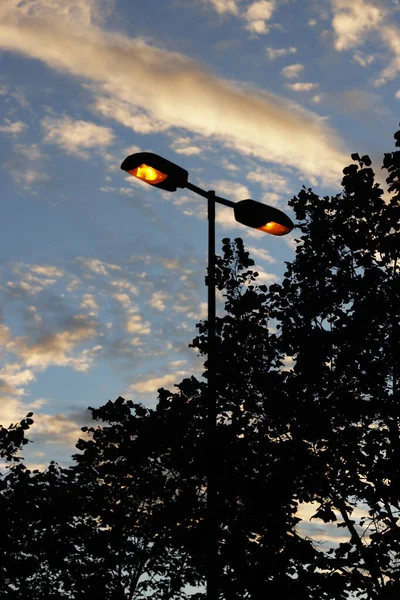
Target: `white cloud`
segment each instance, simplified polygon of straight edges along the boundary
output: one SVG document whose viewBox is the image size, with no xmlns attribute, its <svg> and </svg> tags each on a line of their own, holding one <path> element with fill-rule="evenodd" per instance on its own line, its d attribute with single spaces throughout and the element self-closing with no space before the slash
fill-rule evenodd
<svg viewBox="0 0 400 600">
<path fill-rule="evenodd" d="M 137 314 L 132 314 L 128 316 L 126 323 L 126 331 L 131 334 L 142 335 L 147 335 L 151 333 L 150 323 L 142 321 L 141 315 Z"/>
<path fill-rule="evenodd" d="M 377 6 L 364 0 L 353 0 L 350 2 L 347 0 L 332 0 L 333 16 L 332 24 L 335 35 L 335 48 L 339 51 L 351 49 L 362 45 L 368 33 L 378 28 L 384 16 L 384 12 L 382 6 Z"/>
<path fill-rule="evenodd" d="M 211 183 L 211 188 L 215 190 L 217 196 L 225 197 L 229 200 L 237 201 L 245 199 L 250 198 L 250 193 L 247 187 L 240 183 L 236 183 L 229 180 L 216 180 Z"/>
<path fill-rule="evenodd" d="M 323 94 L 317 94 L 312 97 L 312 102 L 316 104 L 320 104 L 323 99 Z"/>
<path fill-rule="evenodd" d="M 375 83 L 377 86 L 385 83 L 389 80 L 394 80 L 400 71 L 400 35 L 398 27 L 393 27 L 388 25 L 381 28 L 380 31 L 382 41 L 388 46 L 392 53 L 393 57 L 386 68 L 384 69 Z"/>
<path fill-rule="evenodd" d="M 160 311 L 164 311 L 166 307 L 165 302 L 166 298 L 167 299 L 171 297 L 169 296 L 163 292 L 157 291 L 159 292 L 154 292 L 151 297 L 149 303 L 152 307 Z"/>
<path fill-rule="evenodd" d="M 51 366 L 69 366 L 78 371 L 84 371 L 88 370 L 101 347 L 97 346 L 83 350 L 78 354 L 75 349 L 91 340 L 97 335 L 96 322 L 83 315 L 76 315 L 63 324 L 62 330 L 57 332 L 43 335 L 36 341 L 32 343 L 26 337 L 18 337 L 8 343 L 8 349 L 16 355 L 27 366 L 41 371 Z"/>
<path fill-rule="evenodd" d="M 179 136 L 174 139 L 171 145 L 171 149 L 175 151 L 176 153 L 186 155 L 188 156 L 193 155 L 198 155 L 203 151 L 202 148 L 195 144 L 193 138 L 186 136 Z"/>
<path fill-rule="evenodd" d="M 276 263 L 276 259 L 266 250 L 265 249 L 252 246 L 246 244 L 246 251 L 250 252 L 250 257 L 257 260 L 254 261 L 260 260 L 265 261 L 269 263 Z"/>
<path fill-rule="evenodd" d="M 12 6 L 18 6 L 19 10 L 26 16 L 31 16 L 40 19 L 53 19 L 75 29 L 79 29 L 84 30 L 94 24 L 99 24 L 103 22 L 105 18 L 112 10 L 115 4 L 114 0 L 68 0 L 68 3 L 63 0 L 30 0 L 26 2 L 21 2 L 18 0 L 8 0 L 8 4 Z"/>
<path fill-rule="evenodd" d="M 206 3 L 211 4 L 216 11 L 220 14 L 225 14 L 225 13 L 229 14 L 238 15 L 239 11 L 238 6 L 236 0 L 205 0 Z"/>
<path fill-rule="evenodd" d="M 270 60 L 273 60 L 279 57 L 284 56 L 290 54 L 295 54 L 298 50 L 294 47 L 282 48 L 278 49 L 278 48 L 267 47 L 266 50 L 267 55 Z"/>
<path fill-rule="evenodd" d="M 0 395 L 8 394 L 20 396 L 25 394 L 25 390 L 22 386 L 23 386 L 36 380 L 34 373 L 29 369 L 24 369 L 19 363 L 10 363 L 4 365 L 0 370 Z"/>
<path fill-rule="evenodd" d="M 121 267 L 117 265 L 110 263 L 106 263 L 98 259 L 91 258 L 77 257 L 75 260 L 84 267 L 88 270 L 94 273 L 102 275 L 109 275 L 109 270 L 120 271 Z"/>
<path fill-rule="evenodd" d="M 360 51 L 356 52 L 355 52 L 352 59 L 363 67 L 367 67 L 375 61 L 375 57 L 372 55 L 367 55 L 364 53 Z"/>
<path fill-rule="evenodd" d="M 276 3 L 275 0 L 259 0 L 252 3 L 243 14 L 243 16 L 247 23 L 246 28 L 250 31 L 259 34 L 263 34 L 268 33 L 269 29 L 268 28 L 267 23 L 271 18 L 276 7 Z"/>
<path fill-rule="evenodd" d="M 314 83 L 300 82 L 296 83 L 290 84 L 286 84 L 289 88 L 295 91 L 309 91 L 318 87 L 318 84 Z"/>
<path fill-rule="evenodd" d="M 397 92 L 396 90 L 395 97 L 398 99 L 400 99 L 400 90 L 398 90 Z"/>
<path fill-rule="evenodd" d="M 98 312 L 99 307 L 93 294 L 87 294 L 89 293 L 85 294 L 84 293 L 80 306 L 80 308 L 88 309 L 89 311 L 89 315 L 92 316 L 96 316 Z"/>
<path fill-rule="evenodd" d="M 12 135 L 16 135 L 20 133 L 24 130 L 26 129 L 27 125 L 20 121 L 15 121 L 13 122 L 8 119 L 4 119 L 5 125 L 0 125 L 0 132 L 14 134 Z"/>
<path fill-rule="evenodd" d="M 317 23 L 317 20 L 314 18 L 312 18 L 308 20 L 308 24 L 310 27 L 314 27 Z"/>
<path fill-rule="evenodd" d="M 169 125 L 162 121 L 146 114 L 144 110 L 134 106 L 130 102 L 121 100 L 116 98 L 106 97 L 100 97 L 95 102 L 93 106 L 94 110 L 107 118 L 111 118 L 138 133 L 143 134 L 157 133 L 169 128 Z"/>
<path fill-rule="evenodd" d="M 248 173 L 246 177 L 246 180 L 256 182 L 264 188 L 273 188 L 271 189 L 279 188 L 283 190 L 288 187 L 288 181 L 284 176 L 269 169 L 267 170 L 255 170 Z"/>
<path fill-rule="evenodd" d="M 77 423 L 64 414 L 54 414 L 54 415 L 39 413 L 35 413 L 34 418 L 34 423 L 32 424 L 29 437 L 34 441 L 45 441 L 45 443 L 55 443 L 67 446 L 75 445 L 78 439 L 82 437 L 81 424 Z"/>
<path fill-rule="evenodd" d="M 34 184 L 47 181 L 50 179 L 50 176 L 36 169 L 29 167 L 25 167 L 22 171 L 18 169 L 12 169 L 11 173 L 15 181 L 27 190 Z"/>
<path fill-rule="evenodd" d="M 42 126 L 45 131 L 44 142 L 59 145 L 67 153 L 79 156 L 83 158 L 89 158 L 90 154 L 86 150 L 97 150 L 105 147 L 111 144 L 114 140 L 114 134 L 110 128 L 98 125 L 94 123 L 80 120 L 75 120 L 68 116 L 64 116 L 59 118 L 51 117 L 45 117 L 42 121 Z"/>
<path fill-rule="evenodd" d="M 159 377 L 152 378 L 139 382 L 130 385 L 129 390 L 134 391 L 140 393 L 154 393 L 159 389 L 163 387 L 173 386 L 176 383 L 178 383 L 180 378 L 188 374 L 188 371 L 178 371 L 174 374 L 169 374 Z"/>
<path fill-rule="evenodd" d="M 264 92 L 236 86 L 211 74 L 181 54 L 152 46 L 139 39 L 131 39 L 121 34 L 111 34 L 96 28 L 87 29 L 84 35 L 78 30 L 65 27 L 62 21 L 26 17 L 21 11 L 7 4 L 0 18 L 0 48 L 43 61 L 50 67 L 97 85 L 105 96 L 129 106 L 133 115 L 138 108 L 152 119 L 157 119 L 170 128 L 179 127 L 191 133 L 213 139 L 236 151 L 271 162 L 291 165 L 303 172 L 322 175 L 326 181 L 338 181 L 347 156 L 335 134 L 317 115 L 286 99 Z M 93 135 L 106 144 L 111 140 L 111 131 L 94 129 Z M 78 151 L 75 140 L 63 139 L 64 144 L 71 144 L 72 151 Z"/>
<path fill-rule="evenodd" d="M 304 66 L 299 63 L 298 63 L 284 67 L 281 71 L 281 73 L 285 78 L 289 79 L 298 78 L 300 74 L 304 69 Z"/>
</svg>

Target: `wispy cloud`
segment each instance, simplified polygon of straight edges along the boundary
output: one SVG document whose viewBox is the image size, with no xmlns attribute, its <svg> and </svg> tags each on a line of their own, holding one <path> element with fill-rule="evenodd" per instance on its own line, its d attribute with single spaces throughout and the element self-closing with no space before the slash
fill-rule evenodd
<svg viewBox="0 0 400 600">
<path fill-rule="evenodd" d="M 266 49 L 266 53 L 268 57 L 270 60 L 274 60 L 277 58 L 290 54 L 296 54 L 297 50 L 295 47 L 281 48 L 277 48 L 267 47 Z"/>
<path fill-rule="evenodd" d="M 323 174 L 326 179 L 338 179 L 345 157 L 335 134 L 318 116 L 289 101 L 258 90 L 242 89 L 216 77 L 182 55 L 152 46 L 138 39 L 131 39 L 123 35 L 111 34 L 96 28 L 88 28 L 83 35 L 55 20 L 25 16 L 21 11 L 10 7 L 2 10 L 0 30 L 0 47 L 41 60 L 54 69 L 97 84 L 99 96 L 108 98 L 114 103 L 121 103 L 135 115 L 139 110 L 170 128 L 179 127 L 196 134 L 222 142 L 226 146 L 267 161 L 292 165 L 304 173 Z M 112 132 L 107 128 L 100 129 L 96 126 L 89 130 L 87 125 L 72 128 L 74 133 L 68 132 L 64 121 L 47 121 L 49 138 L 57 144 L 57 138 L 70 152 L 78 152 L 77 138 L 81 135 L 86 148 L 93 148 L 96 142 L 107 146 L 112 140 Z M 273 10 L 272 3 L 252 3 L 249 15 L 256 15 L 262 9 L 265 18 Z M 117 113 L 108 118 L 123 119 Z"/>
<path fill-rule="evenodd" d="M 309 91 L 315 89 L 318 87 L 318 83 L 302 82 L 298 82 L 296 83 L 290 84 L 286 84 L 287 86 L 288 87 L 294 91 L 300 91 L 298 92 Z"/>
<path fill-rule="evenodd" d="M 4 119 L 4 124 L 0 126 L 0 132 L 4 133 L 8 133 L 13 135 L 17 135 L 23 131 L 27 128 L 27 125 L 21 121 L 15 121 L 13 122 L 8 119 Z"/>
<path fill-rule="evenodd" d="M 304 66 L 300 63 L 296 63 L 296 64 L 289 65 L 285 67 L 281 70 L 281 73 L 285 78 L 290 79 L 294 79 L 299 77 L 300 73 L 304 70 Z"/>
<path fill-rule="evenodd" d="M 63 149 L 67 153 L 76 155 L 83 158 L 89 158 L 90 154 L 86 151 L 102 149 L 110 145 L 114 140 L 114 134 L 110 128 L 98 125 L 94 123 L 80 120 L 75 120 L 67 116 L 63 116 L 59 118 L 47 116 L 42 121 L 42 126 L 45 132 L 44 142 L 57 145 Z"/>
</svg>

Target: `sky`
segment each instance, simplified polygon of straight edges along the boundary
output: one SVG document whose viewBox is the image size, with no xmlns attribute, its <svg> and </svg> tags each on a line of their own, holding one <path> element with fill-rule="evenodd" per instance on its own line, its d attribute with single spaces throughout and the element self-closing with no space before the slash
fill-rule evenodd
<svg viewBox="0 0 400 600">
<path fill-rule="evenodd" d="M 23 452 L 29 467 L 44 469 L 51 459 L 67 466 L 82 426 L 91 422 L 87 406 L 98 407 L 121 396 L 155 407 L 158 387 L 170 388 L 184 377 L 202 374 L 202 362 L 188 345 L 196 334 L 195 324 L 206 315 L 207 290 L 204 283 L 207 255 L 207 227 L 206 200 L 183 189 L 171 194 L 152 188 L 119 170 L 127 155 L 141 151 L 155 152 L 187 169 L 190 182 L 235 201 L 250 198 L 282 209 L 293 218 L 287 203 L 305 184 L 321 196 L 340 193 L 342 173 L 353 152 L 370 155 L 380 182 L 382 154 L 393 150 L 393 134 L 399 125 L 400 89 L 400 2 L 396 0 L 171 0 L 2 0 L 0 4 L 0 149 L 2 213 L 0 243 L 0 329 L 1 351 L 0 384 L 0 421 L 5 427 L 33 411 L 35 422 L 28 436 L 33 442 Z M 237 224 L 229 207 L 217 206 L 217 254 L 223 237 L 242 237 L 260 275 L 259 283 L 279 282 L 288 261 L 294 259 L 294 233 L 279 239 Z"/>
</svg>

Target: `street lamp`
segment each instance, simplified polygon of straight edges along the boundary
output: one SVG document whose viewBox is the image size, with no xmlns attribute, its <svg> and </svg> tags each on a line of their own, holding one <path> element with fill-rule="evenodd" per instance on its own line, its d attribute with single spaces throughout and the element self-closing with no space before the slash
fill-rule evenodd
<svg viewBox="0 0 400 600">
<path fill-rule="evenodd" d="M 207 418 L 208 440 L 207 505 L 208 538 L 207 555 L 207 600 L 219 600 L 218 541 L 217 537 L 218 521 L 217 514 L 216 461 L 216 420 L 217 414 L 215 376 L 215 338 L 216 303 L 215 296 L 215 202 L 233 208 L 236 221 L 245 225 L 276 236 L 281 236 L 290 232 L 295 227 L 289 217 L 279 210 L 250 199 L 235 202 L 216 196 L 214 191 L 206 191 L 188 182 L 188 172 L 181 167 L 156 154 L 145 152 L 129 155 L 121 165 L 121 169 L 154 187 L 167 191 L 174 192 L 178 188 L 186 188 L 208 199 L 208 275 L 207 279 L 208 293 L 208 362 L 207 376 L 209 402 Z"/>
</svg>

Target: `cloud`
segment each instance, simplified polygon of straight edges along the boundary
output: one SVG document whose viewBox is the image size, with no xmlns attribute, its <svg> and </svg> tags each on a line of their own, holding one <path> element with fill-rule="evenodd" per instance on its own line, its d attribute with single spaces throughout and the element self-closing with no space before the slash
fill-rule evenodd
<svg viewBox="0 0 400 600">
<path fill-rule="evenodd" d="M 151 331 L 150 323 L 142 321 L 142 316 L 138 314 L 129 314 L 126 323 L 126 328 L 127 332 L 131 334 L 142 335 L 150 335 Z"/>
<path fill-rule="evenodd" d="M 364 53 L 360 51 L 353 53 L 353 60 L 359 64 L 363 67 L 367 67 L 375 61 L 375 57 L 372 55 L 367 55 Z"/>
<path fill-rule="evenodd" d="M 43 442 L 47 444 L 61 444 L 69 447 L 76 444 L 79 438 L 82 437 L 81 424 L 79 424 L 64 414 L 52 414 L 34 413 L 34 422 L 29 432 L 29 438 L 33 441 L 37 443 Z"/>
<path fill-rule="evenodd" d="M 338 182 L 347 153 L 343 153 L 340 142 L 332 129 L 317 115 L 288 100 L 260 90 L 244 88 L 218 78 L 181 54 L 150 45 L 139 39 L 131 39 L 124 35 L 108 33 L 95 27 L 87 29 L 84 35 L 78 30 L 67 28 L 56 19 L 27 17 L 20 11 L 7 4 L 0 21 L 0 47 L 42 61 L 50 67 L 96 85 L 104 97 L 129 107 L 134 116 L 139 108 L 152 119 L 160 120 L 168 128 L 181 128 L 191 133 L 213 139 L 236 151 L 271 162 L 292 165 L 303 173 L 322 174 L 326 181 Z M 56 144 L 55 130 L 60 131 L 63 144 L 73 152 L 79 151 L 76 139 L 69 137 L 63 120 L 44 121 L 49 125 L 48 134 Z M 91 147 L 95 140 L 106 145 L 112 141 L 112 131 L 89 123 L 93 138 L 84 124 L 82 137 Z M 272 11 L 272 3 L 253 3 L 250 15 L 254 15 L 258 6 L 264 9 L 264 18 Z M 79 127 L 75 131 L 82 134 Z"/>
<path fill-rule="evenodd" d="M 98 259 L 79 257 L 78 256 L 75 260 L 81 265 L 88 270 L 94 273 L 104 275 L 109 275 L 109 270 L 120 271 L 121 267 L 118 265 L 110 263 L 106 263 Z"/>
<path fill-rule="evenodd" d="M 140 393 L 152 393 L 156 392 L 159 388 L 171 386 L 178 382 L 180 378 L 185 377 L 183 376 L 188 375 L 188 371 L 178 371 L 174 374 L 169 374 L 159 377 L 152 378 L 135 383 L 130 385 L 129 390 L 134 391 Z"/>
<path fill-rule="evenodd" d="M 399 27 L 385 26 L 380 29 L 381 38 L 391 51 L 394 56 L 387 66 L 382 72 L 375 82 L 376 85 L 381 85 L 385 83 L 389 80 L 394 80 L 400 71 L 400 34 L 398 28 Z"/>
<path fill-rule="evenodd" d="M 76 315 L 62 324 L 61 331 L 42 335 L 33 343 L 25 336 L 17 337 L 8 344 L 8 350 L 12 352 L 27 366 L 41 371 L 51 366 L 69 366 L 78 371 L 87 371 L 93 363 L 94 358 L 102 346 L 94 346 L 76 353 L 78 347 L 90 341 L 97 336 L 96 322 L 83 315 Z"/>
<path fill-rule="evenodd" d="M 171 149 L 173 149 L 176 153 L 190 156 L 191 155 L 196 155 L 200 154 L 203 150 L 199 146 L 194 144 L 192 138 L 183 136 L 178 136 L 180 137 L 175 138 L 171 145 Z"/>
<path fill-rule="evenodd" d="M 304 69 L 304 66 L 298 63 L 296 64 L 290 65 L 285 67 L 281 70 L 281 74 L 286 78 L 289 79 L 298 78 L 300 74 Z"/>
<path fill-rule="evenodd" d="M 290 54 L 295 54 L 298 50 L 294 47 L 276 49 L 271 47 L 267 47 L 266 50 L 267 55 L 270 60 L 275 60 L 276 58 Z"/>
<path fill-rule="evenodd" d="M 96 316 L 98 313 L 99 306 L 93 294 L 84 294 L 79 308 L 88 309 L 89 311 L 88 315 L 92 316 Z"/>
<path fill-rule="evenodd" d="M 398 99 L 400 99 L 400 90 L 398 90 L 397 92 L 396 90 L 395 97 Z"/>
<path fill-rule="evenodd" d="M 150 306 L 151 306 L 157 310 L 162 312 L 166 309 L 165 300 L 171 297 L 163 292 L 157 291 L 159 292 L 154 292 L 151 297 L 149 302 Z"/>
<path fill-rule="evenodd" d="M 288 87 L 294 91 L 309 91 L 318 87 L 318 84 L 314 83 L 301 82 L 297 82 L 297 83 L 290 84 L 286 84 L 287 86 Z"/>
<path fill-rule="evenodd" d="M 276 3 L 275 0 L 259 0 L 252 3 L 243 14 L 243 17 L 247 23 L 246 28 L 253 33 L 262 34 L 268 33 L 269 29 L 267 23 L 271 18 L 276 7 Z"/>
<path fill-rule="evenodd" d="M 332 6 L 334 15 L 332 21 L 332 25 L 335 35 L 335 46 L 336 50 L 341 51 L 361 46 L 369 32 L 378 28 L 384 17 L 384 12 L 382 6 L 376 6 L 363 0 L 353 0 L 350 2 L 347 0 L 332 0 Z"/>
<path fill-rule="evenodd" d="M 238 15 L 239 11 L 238 6 L 236 0 L 203 0 L 208 4 L 212 6 L 220 14 L 229 14 Z"/>
<path fill-rule="evenodd" d="M 24 369 L 19 363 L 10 363 L 4 365 L 0 370 L 0 396 L 8 395 L 17 396 L 25 395 L 26 392 L 24 386 L 28 383 L 34 382 L 36 378 L 31 369 Z"/>
<path fill-rule="evenodd" d="M 240 183 L 234 182 L 230 180 L 215 180 L 210 184 L 212 189 L 215 189 L 217 196 L 227 197 L 228 199 L 236 201 L 245 199 L 251 197 L 249 190 L 246 186 Z"/>
<path fill-rule="evenodd" d="M 246 177 L 247 180 L 253 182 L 258 183 L 262 187 L 266 189 L 273 188 L 271 189 L 279 188 L 282 190 L 287 189 L 288 185 L 288 180 L 282 175 L 271 170 L 255 170 L 248 173 Z"/>
<path fill-rule="evenodd" d="M 62 23 L 66 26 L 84 30 L 94 24 L 101 24 L 114 8 L 115 0 L 68 0 L 68 3 L 63 0 L 33 0 L 23 3 L 16 0 L 8 0 L 9 6 L 17 6 L 24 16 L 31 16 L 40 19 L 46 19 L 50 18 Z"/>
<path fill-rule="evenodd" d="M 13 135 L 16 135 L 20 133 L 26 129 L 27 125 L 20 121 L 16 121 L 12 122 L 8 119 L 4 119 L 5 125 L 0 125 L 0 132 L 7 133 L 9 133 Z"/>
<path fill-rule="evenodd" d="M 45 131 L 44 142 L 60 146 L 67 153 L 88 159 L 90 155 L 86 150 L 97 150 L 105 147 L 114 142 L 114 134 L 110 128 L 98 125 L 94 123 L 80 120 L 75 120 L 68 116 L 64 116 L 59 118 L 51 117 L 45 117 L 41 123 Z"/>
<path fill-rule="evenodd" d="M 262 248 L 258 248 L 254 246 L 246 245 L 245 249 L 250 253 L 250 257 L 254 259 L 259 260 L 265 261 L 269 263 L 276 263 L 276 259 L 266 250 Z"/>
</svg>

